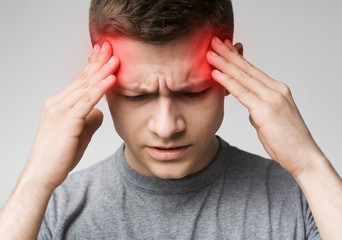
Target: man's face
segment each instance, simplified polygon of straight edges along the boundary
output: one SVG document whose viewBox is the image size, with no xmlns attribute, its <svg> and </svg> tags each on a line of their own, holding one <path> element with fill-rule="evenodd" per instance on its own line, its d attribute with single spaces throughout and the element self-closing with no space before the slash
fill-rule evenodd
<svg viewBox="0 0 342 240">
<path fill-rule="evenodd" d="M 111 44 L 115 54 L 120 60 L 120 67 L 116 74 L 117 81 L 113 89 L 106 93 L 107 99 L 116 130 L 125 143 L 125 149 L 124 153 L 127 163 L 136 171 L 146 176 L 168 179 L 182 178 L 200 171 L 212 161 L 218 149 L 218 141 L 214 135 L 222 123 L 224 111 L 224 97 L 227 91 L 212 79 L 211 75 L 212 67 L 206 62 L 206 54 L 210 45 L 211 34 L 201 34 L 185 38 L 161 46 L 152 45 L 126 38 L 112 38 L 108 40 Z"/>
</svg>

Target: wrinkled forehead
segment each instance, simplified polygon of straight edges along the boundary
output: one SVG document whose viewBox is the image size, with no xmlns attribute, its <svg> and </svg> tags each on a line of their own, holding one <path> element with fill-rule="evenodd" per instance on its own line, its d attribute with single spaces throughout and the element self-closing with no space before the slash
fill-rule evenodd
<svg viewBox="0 0 342 240">
<path fill-rule="evenodd" d="M 132 90 L 140 89 L 145 90 L 151 90 L 157 88 L 160 81 L 164 81 L 168 87 L 178 90 L 182 88 L 186 88 L 190 85 L 199 84 L 204 81 L 211 79 L 211 67 L 206 60 L 206 54 L 210 47 L 210 41 L 213 34 L 208 32 L 195 34 L 189 37 L 184 37 L 163 45 L 154 45 L 138 41 L 128 38 L 120 37 L 112 38 L 109 40 L 113 48 L 114 54 L 120 58 L 120 66 L 116 74 L 117 80 L 116 87 Z"/>
</svg>

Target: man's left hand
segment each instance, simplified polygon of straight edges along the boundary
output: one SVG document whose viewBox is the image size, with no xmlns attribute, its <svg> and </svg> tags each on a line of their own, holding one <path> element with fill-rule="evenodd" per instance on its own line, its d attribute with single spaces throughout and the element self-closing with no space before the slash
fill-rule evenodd
<svg viewBox="0 0 342 240">
<path fill-rule="evenodd" d="M 208 51 L 207 58 L 208 62 L 215 68 L 212 73 L 212 78 L 223 86 L 246 107 L 248 108 L 250 116 L 250 121 L 255 128 L 259 138 L 267 152 L 273 160 L 277 161 L 280 165 L 294 176 L 298 176 L 311 165 L 310 161 L 312 154 L 323 154 L 317 146 L 301 116 L 292 97 L 289 87 L 285 84 L 273 79 L 252 65 L 242 57 L 241 50 L 243 46 L 239 43 L 233 46 L 229 40 L 222 42 L 219 38 L 214 37 L 211 42 L 212 51 Z"/>
</svg>

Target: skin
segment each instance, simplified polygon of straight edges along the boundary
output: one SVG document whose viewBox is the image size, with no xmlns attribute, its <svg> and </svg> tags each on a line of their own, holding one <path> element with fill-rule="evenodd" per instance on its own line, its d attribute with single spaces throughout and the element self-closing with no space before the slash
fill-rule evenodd
<svg viewBox="0 0 342 240">
<path fill-rule="evenodd" d="M 256 130 L 259 138 L 265 149 L 272 159 L 277 162 L 294 177 L 303 191 L 312 212 L 322 239 L 340 239 L 342 235 L 342 179 L 316 144 L 304 122 L 295 104 L 288 86 L 271 78 L 248 62 L 242 56 L 242 44 L 232 45 L 229 40 L 222 41 L 215 36 L 211 42 L 212 50 L 208 51 L 207 60 L 215 69 L 212 73 L 213 78 L 223 86 L 247 108 L 250 114 L 250 121 Z"/>
<path fill-rule="evenodd" d="M 64 181 L 68 174 L 79 162 L 95 131 L 100 127 L 104 115 L 94 107 L 108 89 L 114 85 L 116 79 L 114 73 L 119 65 L 118 57 L 112 57 L 113 53 L 110 45 L 106 43 L 101 48 L 97 44 L 89 57 L 89 63 L 67 88 L 46 100 L 42 116 L 29 158 L 10 197 L 0 212 L 0 239 L 36 239 L 44 216 L 49 199 L 54 189 Z"/>
<path fill-rule="evenodd" d="M 160 58 L 148 57 L 141 52 L 136 54 L 137 67 L 125 64 L 125 56 L 130 57 L 128 53 L 123 54 L 118 47 L 113 54 L 111 45 L 105 42 L 101 48 L 97 44 L 89 57 L 89 62 L 85 68 L 65 90 L 51 97 L 46 101 L 41 120 L 28 161 L 13 192 L 0 213 L 0 239 L 36 239 L 50 197 L 54 189 L 64 181 L 68 174 L 79 162 L 92 136 L 102 123 L 103 114 L 93 106 L 106 94 L 117 130 L 126 142 L 125 155 L 129 164 L 142 174 L 166 178 L 179 178 L 199 171 L 209 164 L 217 150 L 213 136 L 222 121 L 221 114 L 212 125 L 199 117 L 196 112 L 209 113 L 209 118 L 216 113 L 223 114 L 221 103 L 224 96 L 229 92 L 235 97 L 249 110 L 251 123 L 255 128 L 264 147 L 271 157 L 294 176 L 305 194 L 321 235 L 325 239 L 340 239 L 342 232 L 342 181 L 328 160 L 316 145 L 300 114 L 286 85 L 271 78 L 247 62 L 242 56 L 242 44 L 233 45 L 227 40 L 223 42 L 215 38 L 202 42 L 197 42 L 199 58 L 193 59 L 193 64 L 200 63 L 200 59 L 206 59 L 211 66 L 203 63 L 197 76 L 186 64 L 183 69 L 170 70 L 184 61 L 180 55 L 167 49 L 160 52 Z M 174 143 L 193 144 L 193 148 L 181 161 L 174 161 L 167 165 L 156 163 L 151 158 L 147 157 L 144 149 L 146 144 Z M 193 110 L 194 120 L 185 110 L 190 110 L 185 102 L 181 101 L 185 95 L 176 100 L 174 93 L 185 87 L 180 81 L 196 81 L 197 85 L 210 74 L 215 82 L 207 95 L 193 106 L 205 108 Z M 138 79 L 147 90 L 157 92 L 156 96 L 138 108 L 134 105 L 120 107 L 119 101 L 123 104 L 122 87 L 132 89 Z M 200 128 L 192 126 L 191 123 L 196 123 L 210 131 L 208 135 L 202 135 Z M 208 146 L 202 150 L 206 156 L 200 160 L 196 158 L 201 151 L 200 146 Z M 134 118 L 129 111 L 133 109 L 138 111 L 140 119 Z M 122 80 L 126 70 L 132 74 L 131 79 Z M 151 71 L 142 77 L 142 67 L 148 67 Z M 179 172 L 166 171 L 177 167 L 181 168 Z M 117 55 L 121 55 L 121 68 L 116 72 L 120 62 Z M 130 134 L 138 136 L 136 144 Z M 140 65 L 142 58 L 148 65 Z M 189 53 L 195 53 L 188 44 Z M 139 138 L 140 133 L 147 138 Z M 176 41 L 170 47 L 178 45 Z M 168 123 L 168 127 L 164 125 L 164 121 Z M 136 134 L 128 126 L 138 132 Z M 116 39 L 117 45 L 121 41 Z M 143 156 L 138 159 L 137 154 Z"/>
<path fill-rule="evenodd" d="M 125 157 L 128 164 L 138 172 L 146 176 L 168 179 L 179 179 L 198 172 L 210 164 L 217 152 L 219 145 L 215 135 L 222 122 L 223 116 L 224 98 L 226 94 L 226 90 L 212 79 L 211 74 L 212 68 L 206 60 L 206 54 L 210 46 L 211 35 L 207 33 L 201 33 L 192 37 L 179 39 L 164 46 L 156 46 L 126 38 L 115 38 L 110 40 L 116 54 L 120 59 L 121 65 L 117 73 L 117 82 L 114 88 L 106 94 L 113 121 L 117 132 L 125 142 Z M 155 160 L 147 151 L 148 146 L 185 146 L 190 145 L 186 154 L 182 158 L 166 161 Z"/>
</svg>

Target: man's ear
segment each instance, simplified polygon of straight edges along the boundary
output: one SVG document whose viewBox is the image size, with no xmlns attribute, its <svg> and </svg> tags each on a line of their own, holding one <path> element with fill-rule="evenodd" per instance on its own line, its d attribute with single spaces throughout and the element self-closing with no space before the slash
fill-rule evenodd
<svg viewBox="0 0 342 240">
<path fill-rule="evenodd" d="M 239 42 L 235 44 L 234 45 L 234 46 L 237 50 L 240 55 L 243 56 L 243 50 L 244 52 L 243 48 L 243 44 Z"/>
</svg>

